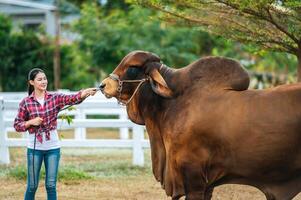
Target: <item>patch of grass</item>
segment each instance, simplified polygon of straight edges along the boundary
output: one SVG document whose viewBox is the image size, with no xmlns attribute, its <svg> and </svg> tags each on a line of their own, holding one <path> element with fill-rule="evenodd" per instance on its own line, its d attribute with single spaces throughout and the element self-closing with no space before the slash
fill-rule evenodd
<svg viewBox="0 0 301 200">
<path fill-rule="evenodd" d="M 76 168 L 73 166 L 64 166 L 59 169 L 58 179 L 61 180 L 85 180 L 94 178 L 91 175 L 86 172 Z M 27 176 L 27 170 L 26 166 L 22 166 L 20 165 L 10 169 L 6 172 L 5 176 L 12 178 L 14 178 L 20 180 L 26 180 Z M 40 174 L 40 178 L 45 179 L 45 169 L 42 167 Z"/>
<path fill-rule="evenodd" d="M 27 174 L 27 170 L 26 166 L 20 165 L 17 166 L 9 169 L 8 170 L 6 174 L 6 176 L 15 178 L 16 179 L 22 180 L 26 180 Z"/>
<path fill-rule="evenodd" d="M 150 158 L 150 152 L 148 151 L 145 152 L 145 163 L 143 167 L 135 166 L 132 163 L 132 154 L 131 150 L 125 149 L 120 150 L 98 149 L 91 149 L 69 150 L 65 149 L 63 153 L 62 165 L 76 166 L 76 168 L 88 173 L 89 174 L 94 177 L 108 178 L 123 177 L 131 177 L 143 175 L 150 175 L 152 174 Z"/>
<path fill-rule="evenodd" d="M 59 170 L 58 180 L 83 180 L 92 179 L 93 177 L 84 171 L 78 169 L 72 166 L 65 166 L 60 169 Z"/>
<path fill-rule="evenodd" d="M 100 179 L 129 178 L 133 178 L 141 176 L 152 176 L 150 156 L 150 150 L 145 150 L 145 165 L 142 167 L 132 165 L 132 149 L 116 149 L 84 148 L 62 148 L 62 158 L 60 162 L 58 179 L 61 181 L 69 181 L 73 182 L 79 180 Z M 26 149 L 16 148 L 11 148 L 11 154 L 12 162 L 8 165 L 0 165 L 0 178 L 4 177 L 20 180 L 26 180 L 27 175 L 26 158 L 24 155 L 26 153 Z M 44 164 L 41 169 L 41 179 L 46 177 L 45 176 Z"/>
<path fill-rule="evenodd" d="M 150 167 L 148 166 L 141 167 L 137 166 L 133 166 L 132 163 L 130 163 L 126 161 L 106 161 L 108 162 L 104 162 L 96 164 L 86 164 L 82 165 L 82 168 L 87 172 L 95 177 L 103 177 L 110 178 L 123 177 L 127 177 L 143 175 L 150 175 L 151 173 Z"/>
<path fill-rule="evenodd" d="M 117 115 L 89 115 L 88 114 L 87 119 L 119 119 L 119 116 Z"/>
<path fill-rule="evenodd" d="M 59 171 L 58 178 L 60 181 L 64 180 L 85 180 L 102 177 L 106 178 L 127 177 L 143 175 L 151 175 L 150 167 L 144 167 L 134 166 L 130 163 L 121 161 L 118 162 L 114 161 L 107 162 L 98 164 L 92 163 L 83 164 L 79 166 L 69 165 L 60 166 Z M 2 170 L 3 176 L 14 178 L 20 180 L 26 180 L 27 174 L 27 170 L 26 166 L 18 166 L 14 167 L 7 170 Z M 45 179 L 45 170 L 43 166 L 41 170 L 40 178 Z"/>
</svg>

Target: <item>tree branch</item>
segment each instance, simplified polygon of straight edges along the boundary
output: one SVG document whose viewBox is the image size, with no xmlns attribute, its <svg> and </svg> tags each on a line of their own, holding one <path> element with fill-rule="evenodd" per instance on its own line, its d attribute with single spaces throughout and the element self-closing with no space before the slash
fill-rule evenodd
<svg viewBox="0 0 301 200">
<path fill-rule="evenodd" d="M 256 43 L 266 48 L 276 49 L 296 54 L 298 47 L 293 46 L 295 43 L 299 44 L 298 40 L 294 35 L 290 33 L 283 27 L 279 25 L 273 17 L 269 10 L 265 8 L 264 12 L 256 12 L 256 10 L 248 9 L 240 9 L 238 5 L 232 3 L 224 0 L 214 0 L 209 3 L 211 4 L 207 7 L 208 3 L 207 1 L 203 4 L 201 0 L 200 3 L 204 6 L 197 7 L 196 5 L 184 4 L 181 2 L 176 2 L 177 5 L 185 7 L 197 16 L 191 16 L 188 12 L 182 14 L 173 10 L 169 10 L 160 5 L 153 3 L 147 3 L 147 6 L 165 13 L 170 16 L 165 19 L 175 20 L 175 18 L 180 18 L 184 22 L 188 23 L 191 25 L 199 25 L 207 28 L 210 33 L 224 35 L 235 40 L 242 42 Z M 233 19 L 233 15 L 241 16 L 240 21 Z M 225 21 L 229 21 L 228 25 L 225 27 Z M 210 5 L 215 4 L 212 11 Z M 239 32 L 243 35 L 234 34 Z M 206 13 L 209 13 L 207 17 Z M 229 8 L 231 9 L 224 9 Z"/>
<path fill-rule="evenodd" d="M 199 23 L 207 26 L 211 24 L 205 22 L 205 21 L 198 20 L 193 18 L 187 17 L 183 15 L 178 14 L 174 12 L 167 11 L 167 10 L 160 7 L 152 4 L 147 4 L 151 7 L 160 11 L 171 15 L 185 20 L 185 21 L 190 22 Z"/>
<path fill-rule="evenodd" d="M 295 42 L 298 44 L 299 41 L 298 40 L 295 36 L 291 34 L 286 30 L 284 29 L 286 28 L 281 27 L 274 19 L 271 13 L 270 12 L 269 8 L 266 8 L 266 10 L 268 14 L 270 19 L 269 22 L 276 26 L 278 29 L 284 33 L 289 37 Z"/>
<path fill-rule="evenodd" d="M 250 9 L 244 9 L 241 11 L 251 15 L 258 17 L 258 18 L 269 22 L 277 27 L 280 31 L 284 33 L 291 39 L 295 42 L 298 43 L 299 41 L 295 37 L 282 27 L 279 26 L 273 19 L 273 17 L 271 20 L 271 16 L 267 17 Z M 227 2 L 226 2 L 222 0 L 215 0 L 218 2 L 227 6 L 231 7 L 232 9 L 239 10 L 239 8 L 234 4 Z M 268 14 L 270 15 L 269 11 Z"/>
</svg>

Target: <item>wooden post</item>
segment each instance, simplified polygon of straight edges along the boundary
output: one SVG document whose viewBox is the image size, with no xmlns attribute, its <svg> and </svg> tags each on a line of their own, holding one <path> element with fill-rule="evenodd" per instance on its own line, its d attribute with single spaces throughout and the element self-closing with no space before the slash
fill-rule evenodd
<svg viewBox="0 0 301 200">
<path fill-rule="evenodd" d="M 79 127 L 81 128 L 76 128 L 75 131 L 75 139 L 78 140 L 85 140 L 86 138 L 86 128 Z M 76 108 L 78 109 L 76 115 L 75 114 L 75 119 L 79 119 L 84 120 L 86 119 L 86 112 L 85 114 L 84 109 L 82 109 Z"/>
<path fill-rule="evenodd" d="M 126 128 L 120 128 L 119 133 L 120 131 L 120 139 L 129 139 L 129 131 L 128 127 L 124 127 Z M 127 114 L 123 112 L 119 114 L 119 119 L 126 120 L 128 119 Z"/>
<path fill-rule="evenodd" d="M 3 164 L 8 164 L 10 163 L 9 150 L 8 146 L 6 145 L 6 141 L 7 137 L 5 133 L 5 130 L 6 128 L 4 124 L 4 101 L 3 97 L 0 97 L 0 163 Z"/>
<path fill-rule="evenodd" d="M 144 137 L 144 128 L 142 126 L 134 125 L 133 128 L 133 165 L 139 166 L 143 166 L 144 164 L 144 153 L 142 145 L 142 141 Z"/>
</svg>

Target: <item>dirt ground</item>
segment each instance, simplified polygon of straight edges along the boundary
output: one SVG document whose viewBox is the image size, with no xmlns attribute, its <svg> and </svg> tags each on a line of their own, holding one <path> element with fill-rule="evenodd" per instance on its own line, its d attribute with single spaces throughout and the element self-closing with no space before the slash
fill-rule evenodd
<svg viewBox="0 0 301 200">
<path fill-rule="evenodd" d="M 144 177 L 140 177 L 125 179 L 116 179 L 76 181 L 58 182 L 58 199 L 63 200 L 160 200 L 171 200 L 167 198 L 159 183 L 156 183 L 153 177 L 148 176 Z M 220 186 L 214 191 L 213 200 L 265 200 L 264 196 L 254 188 L 245 186 L 233 185 Z M 0 179 L 1 190 L 0 191 L 0 200 L 22 200 L 26 185 L 24 181 L 17 181 L 13 179 Z M 42 200 L 46 199 L 46 195 L 44 185 L 45 184 L 41 183 L 37 192 L 36 200 Z M 301 195 L 297 197 L 293 200 L 301 200 Z"/>
<path fill-rule="evenodd" d="M 99 166 L 104 166 L 108 163 L 107 167 L 101 168 L 103 171 L 114 174 L 113 176 L 97 176 L 96 178 L 85 180 L 63 180 L 58 182 L 57 191 L 58 189 L 58 199 L 63 200 L 160 200 L 171 200 L 165 194 L 159 183 L 156 181 L 151 172 L 150 161 L 150 153 L 145 153 L 146 166 L 142 171 L 134 172 L 124 169 L 129 176 L 119 175 L 115 175 L 115 167 L 120 164 L 113 164 L 126 159 L 131 167 L 131 152 L 129 149 L 127 153 L 119 153 L 119 150 L 109 151 L 94 149 L 65 149 L 64 147 L 61 165 L 72 165 L 80 167 L 89 162 L 88 169 L 94 169 L 96 173 L 99 169 Z M 265 200 L 264 196 L 260 191 L 253 187 L 238 185 L 224 185 L 214 189 L 213 200 Z M 0 200 L 19 200 L 23 199 L 27 181 L 5 176 L 0 176 Z M 11 156 L 11 164 L 5 168 L 0 168 L 3 170 L 25 163 L 25 148 L 16 148 L 10 150 Z M 36 200 L 46 200 L 46 194 L 43 179 L 41 179 L 36 196 Z M 117 138 L 116 131 L 102 131 L 102 135 L 107 135 L 101 138 Z M 89 131 L 88 138 L 100 138 L 97 132 Z M 67 132 L 64 138 L 70 138 L 72 134 Z M 301 194 L 300 194 L 293 200 L 301 200 Z"/>
</svg>

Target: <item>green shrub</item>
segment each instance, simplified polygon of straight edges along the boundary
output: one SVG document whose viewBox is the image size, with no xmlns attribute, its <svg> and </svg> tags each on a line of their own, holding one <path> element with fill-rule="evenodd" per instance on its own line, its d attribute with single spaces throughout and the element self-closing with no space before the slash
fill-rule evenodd
<svg viewBox="0 0 301 200">
<path fill-rule="evenodd" d="M 93 177 L 87 173 L 72 166 L 64 166 L 60 168 L 59 169 L 58 179 L 61 180 L 75 180 L 90 179 Z M 8 170 L 8 171 L 6 174 L 6 176 L 14 178 L 20 180 L 26 180 L 27 176 L 27 168 L 28 167 L 19 165 Z M 40 178 L 45 179 L 45 170 L 43 166 L 42 167 L 40 177 Z"/>
<path fill-rule="evenodd" d="M 8 170 L 7 175 L 9 177 L 15 178 L 21 180 L 26 180 L 27 174 L 27 170 L 26 166 L 19 166 L 21 165 L 14 167 Z"/>
<path fill-rule="evenodd" d="M 65 166 L 61 168 L 60 167 L 59 172 L 58 179 L 61 180 L 79 180 L 88 179 L 92 179 L 93 177 L 84 171 L 83 171 L 72 166 Z"/>
</svg>

